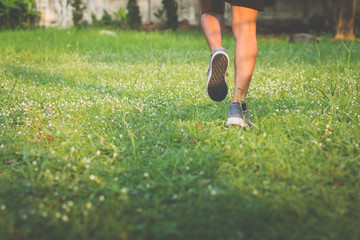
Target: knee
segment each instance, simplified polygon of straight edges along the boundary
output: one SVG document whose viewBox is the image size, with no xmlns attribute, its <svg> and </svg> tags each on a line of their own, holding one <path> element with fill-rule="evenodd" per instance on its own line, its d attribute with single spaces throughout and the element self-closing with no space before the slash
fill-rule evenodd
<svg viewBox="0 0 360 240">
<path fill-rule="evenodd" d="M 232 28 L 233 34 L 235 38 L 240 37 L 238 36 L 246 34 L 244 35 L 252 36 L 256 37 L 256 21 L 239 21 L 237 22 L 232 22 Z"/>
</svg>

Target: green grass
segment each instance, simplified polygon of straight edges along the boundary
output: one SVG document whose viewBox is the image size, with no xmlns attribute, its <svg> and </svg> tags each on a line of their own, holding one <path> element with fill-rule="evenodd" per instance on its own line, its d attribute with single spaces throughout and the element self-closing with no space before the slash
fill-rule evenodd
<svg viewBox="0 0 360 240">
<path fill-rule="evenodd" d="M 0 32 L 0 235 L 3 239 L 360 239 L 360 46 L 358 42 L 349 43 L 335 42 L 324 37 L 319 44 L 288 44 L 286 36 L 280 37 L 259 36 L 259 54 L 248 98 L 248 105 L 254 125 L 248 132 L 238 128 L 225 128 L 226 113 L 232 94 L 222 103 L 211 102 L 206 93 L 205 84 L 209 53 L 201 32 L 117 32 L 115 36 L 101 35 L 99 30 L 48 30 Z M 231 35 L 225 35 L 223 43 L 233 58 L 235 44 Z M 232 65 L 229 70 L 229 84 L 232 92 L 234 72 Z"/>
</svg>

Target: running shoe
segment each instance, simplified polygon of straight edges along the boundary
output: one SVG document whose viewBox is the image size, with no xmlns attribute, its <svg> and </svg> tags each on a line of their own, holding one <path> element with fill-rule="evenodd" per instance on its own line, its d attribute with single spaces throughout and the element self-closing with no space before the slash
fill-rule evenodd
<svg viewBox="0 0 360 240">
<path fill-rule="evenodd" d="M 229 57 L 225 49 L 221 47 L 217 47 L 213 52 L 211 56 L 210 65 L 208 70 L 207 79 L 206 89 L 209 96 L 213 101 L 220 101 L 224 100 L 227 95 L 228 91 L 228 86 L 226 80 L 226 74 L 229 64 Z"/>
<path fill-rule="evenodd" d="M 247 109 L 247 107 L 245 103 L 242 103 L 241 105 L 238 103 L 232 103 L 229 107 L 228 114 L 227 123 L 226 121 L 226 126 L 232 125 L 239 126 L 246 128 L 250 128 L 251 127 L 251 123 L 249 117 L 249 113 Z M 245 115 L 245 120 L 244 118 Z"/>
</svg>

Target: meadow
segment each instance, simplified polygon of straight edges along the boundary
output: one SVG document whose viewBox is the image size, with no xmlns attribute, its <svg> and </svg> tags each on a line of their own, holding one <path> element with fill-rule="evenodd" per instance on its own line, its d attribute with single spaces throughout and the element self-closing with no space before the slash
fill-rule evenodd
<svg viewBox="0 0 360 240">
<path fill-rule="evenodd" d="M 360 239 L 360 43 L 335 41 L 325 36 L 320 37 L 320 43 L 290 44 L 287 36 L 258 36 L 259 53 L 247 104 L 254 124 L 250 130 L 225 126 L 227 110 L 232 97 L 234 68 L 230 66 L 228 79 L 230 91 L 225 101 L 219 103 L 210 101 L 205 89 L 206 76 L 210 54 L 201 32 L 144 32 L 122 31 L 113 35 L 101 34 L 100 30 L 42 29 L 32 31 L 0 31 L 0 239 L 203 239 Z M 235 43 L 230 34 L 224 34 L 224 45 L 233 59 Z"/>
</svg>

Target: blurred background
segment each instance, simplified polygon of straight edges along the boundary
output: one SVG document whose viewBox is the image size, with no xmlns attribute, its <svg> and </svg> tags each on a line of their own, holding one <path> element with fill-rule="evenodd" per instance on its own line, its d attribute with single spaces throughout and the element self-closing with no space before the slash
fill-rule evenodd
<svg viewBox="0 0 360 240">
<path fill-rule="evenodd" d="M 111 26 L 115 29 L 124 29 L 134 24 L 129 23 L 134 10 L 138 23 L 135 28 L 145 30 L 164 29 L 168 28 L 177 29 L 193 29 L 199 27 L 200 11 L 199 1 L 189 0 L 0 0 L 0 29 L 7 29 L 39 27 L 58 27 L 65 28 L 75 25 L 79 28 L 91 26 Z M 319 34 L 328 33 L 336 35 L 336 31 L 345 31 L 340 38 L 354 38 L 349 31 L 358 36 L 360 17 L 360 4 L 355 0 L 305 0 L 301 1 L 287 0 L 265 0 L 265 11 L 259 14 L 258 27 L 258 33 L 297 33 L 302 32 Z M 230 10 L 230 5 L 226 4 L 225 27 L 229 25 L 231 17 Z M 176 22 L 174 27 L 169 22 L 169 18 Z"/>
</svg>

